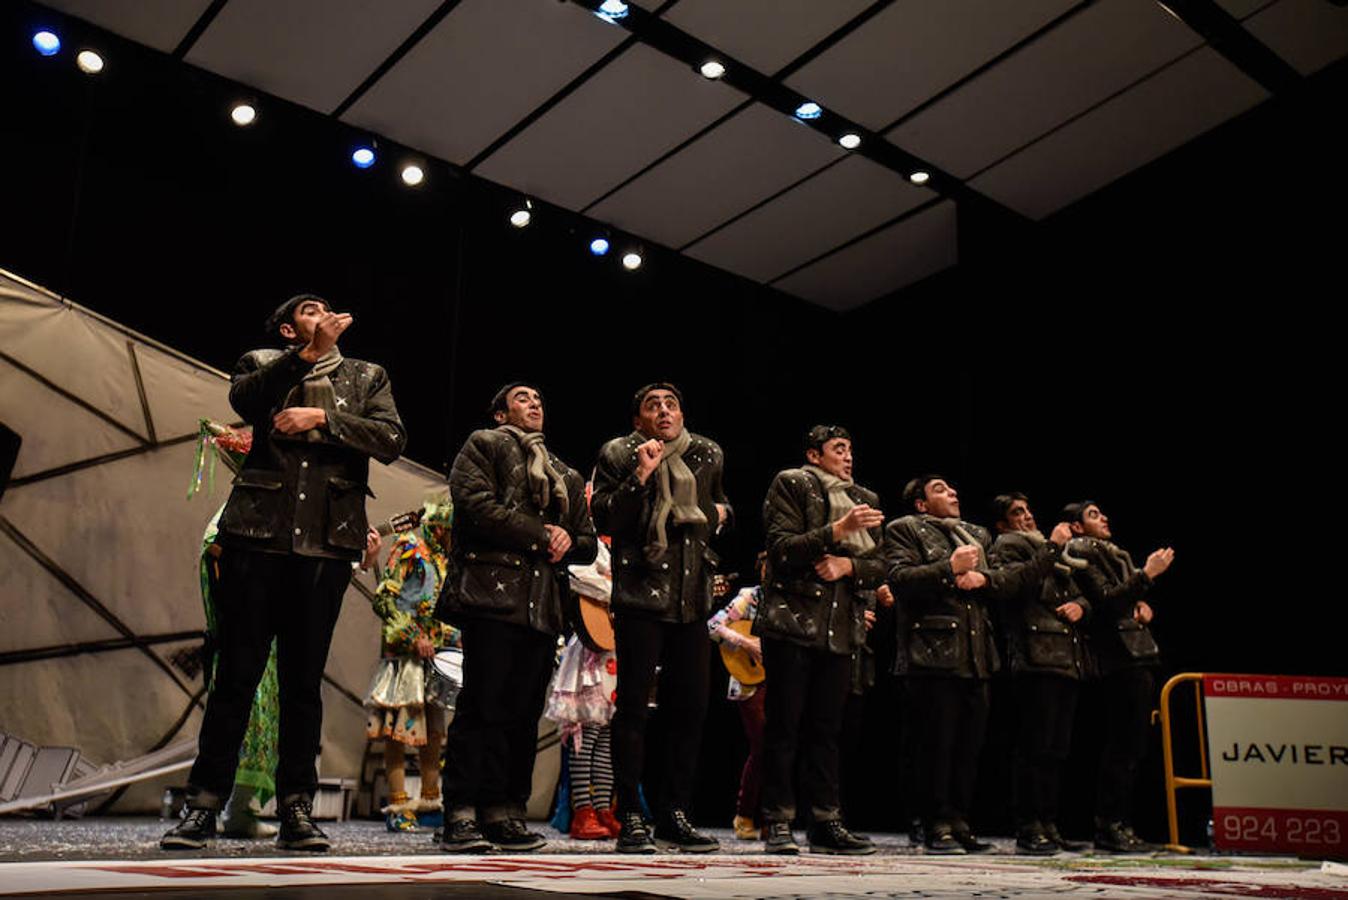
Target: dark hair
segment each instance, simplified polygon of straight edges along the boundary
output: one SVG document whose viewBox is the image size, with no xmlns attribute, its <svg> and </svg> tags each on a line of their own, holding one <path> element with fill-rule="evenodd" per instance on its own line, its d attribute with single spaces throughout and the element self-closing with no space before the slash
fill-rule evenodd
<svg viewBox="0 0 1348 900">
<path fill-rule="evenodd" d="M 904 505 L 917 512 L 916 503 L 921 500 L 925 501 L 926 497 L 925 490 L 928 484 L 937 480 L 947 480 L 940 474 L 924 474 L 910 480 L 905 486 L 901 494 L 901 499 Z"/>
<path fill-rule="evenodd" d="M 849 432 L 844 427 L 835 425 L 816 425 L 809 430 L 805 440 L 805 450 L 811 450 L 822 451 L 823 447 L 828 441 L 836 439 L 844 439 L 851 442 L 852 438 Z"/>
<path fill-rule="evenodd" d="M 634 395 L 631 407 L 631 414 L 634 418 L 639 414 L 642 403 L 648 394 L 656 390 L 668 390 L 676 396 L 681 408 L 683 404 L 683 398 L 679 389 L 669 382 L 654 382 L 641 387 Z"/>
<path fill-rule="evenodd" d="M 1064 506 L 1060 514 L 1061 519 L 1069 523 L 1075 522 L 1080 524 L 1084 519 L 1084 514 L 1087 508 L 1091 506 L 1099 506 L 1094 500 L 1084 500 L 1082 501 L 1070 503 Z"/>
<path fill-rule="evenodd" d="M 1013 504 L 1017 501 L 1024 501 L 1028 504 L 1028 497 L 1023 492 L 1012 491 L 1007 493 L 998 495 L 992 500 L 991 507 L 994 522 L 1001 522 L 1005 520 Z"/>
<path fill-rule="evenodd" d="M 330 306 L 325 299 L 317 295 L 309 293 L 303 293 L 291 297 L 275 309 L 267 319 L 264 325 L 264 330 L 269 338 L 284 340 L 279 331 L 280 327 L 285 324 L 294 324 L 293 316 L 295 311 L 302 303 L 310 301 L 321 303 L 326 309 L 331 310 Z"/>
<path fill-rule="evenodd" d="M 509 393 L 519 387 L 528 387 L 538 392 L 541 402 L 542 392 L 530 381 L 513 381 L 500 388 L 493 397 L 488 409 L 489 416 L 493 416 L 499 412 L 504 413 L 507 409 Z"/>
</svg>

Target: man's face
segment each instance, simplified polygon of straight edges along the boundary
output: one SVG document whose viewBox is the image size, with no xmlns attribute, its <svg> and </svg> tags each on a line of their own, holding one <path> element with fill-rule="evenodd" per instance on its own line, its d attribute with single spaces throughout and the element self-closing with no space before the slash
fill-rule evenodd
<svg viewBox="0 0 1348 900">
<path fill-rule="evenodd" d="M 935 479 L 927 484 L 924 491 L 925 499 L 917 502 L 918 511 L 930 514 L 938 518 L 959 518 L 960 510 L 959 500 L 956 490 L 942 479 Z"/>
<path fill-rule="evenodd" d="M 520 386 L 511 389 L 507 395 L 505 411 L 495 413 L 495 420 L 501 424 L 509 424 L 529 433 L 543 430 L 544 415 L 541 397 L 536 389 L 526 386 Z"/>
<path fill-rule="evenodd" d="M 1112 537 L 1108 519 L 1097 506 L 1092 504 L 1083 511 L 1081 523 L 1072 523 L 1071 527 L 1074 533 L 1100 539 L 1108 539 Z"/>
<path fill-rule="evenodd" d="M 1035 521 L 1026 501 L 1018 499 L 1011 504 L 1002 522 L 998 522 L 999 530 L 1006 531 L 1032 532 L 1037 530 Z"/>
<path fill-rule="evenodd" d="M 301 344 L 307 344 L 311 341 L 317 324 L 321 317 L 330 311 L 327 305 L 321 301 L 307 300 L 300 303 L 292 313 L 292 323 L 285 323 L 280 326 L 280 332 L 283 338 L 292 343 Z"/>
<path fill-rule="evenodd" d="M 677 438 L 684 428 L 684 418 L 678 398 L 671 390 L 657 389 L 649 392 L 642 399 L 634 424 L 636 429 L 648 437 L 669 441 Z"/>
<path fill-rule="evenodd" d="M 806 450 L 806 457 L 808 461 L 838 478 L 851 480 L 853 464 L 851 442 L 845 438 L 834 438 L 825 442 L 819 450 L 811 448 Z"/>
</svg>

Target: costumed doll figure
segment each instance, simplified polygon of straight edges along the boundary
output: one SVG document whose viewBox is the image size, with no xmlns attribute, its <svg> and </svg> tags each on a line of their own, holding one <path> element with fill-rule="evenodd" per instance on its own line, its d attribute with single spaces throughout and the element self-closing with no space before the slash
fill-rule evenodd
<svg viewBox="0 0 1348 900">
<path fill-rule="evenodd" d="M 389 803 L 383 810 L 389 831 L 415 831 L 418 824 L 435 827 L 443 820 L 443 805 L 440 795 L 440 760 L 447 727 L 447 712 L 452 708 L 457 686 L 438 674 L 433 662 L 438 649 L 461 646 L 458 630 L 434 617 L 436 602 L 448 571 L 452 506 L 444 495 L 425 501 L 419 526 L 396 534 L 372 602 L 373 611 L 382 619 L 381 658 L 365 701 L 368 739 L 383 741 L 385 769 L 390 794 Z M 418 749 L 421 798 L 413 800 L 406 791 L 405 756 L 409 746 Z"/>
<path fill-rule="evenodd" d="M 569 831 L 572 838 L 583 840 L 613 839 L 620 832 L 620 826 L 613 812 L 613 773 L 611 760 L 609 723 L 613 715 L 616 701 L 617 664 L 614 652 L 593 650 L 573 634 L 563 651 L 545 711 L 546 717 L 558 724 L 564 745 L 569 746 L 568 766 L 572 813 Z M 610 599 L 612 578 L 607 538 L 601 536 L 595 563 L 569 566 L 571 590 L 584 600 L 607 605 Z"/>
<path fill-rule="evenodd" d="M 237 838 L 263 838 L 275 835 L 277 828 L 259 820 L 262 808 L 275 793 L 275 772 L 278 760 L 279 702 L 275 640 L 255 694 L 235 776 L 234 787 L 224 808 L 221 823 L 223 835 Z M 251 446 L 253 434 L 205 419 L 201 419 L 194 473 L 188 496 L 189 500 L 202 489 L 203 481 L 207 482 L 207 493 L 213 492 L 217 457 L 236 475 Z M 223 503 L 206 526 L 202 541 L 199 570 L 207 633 L 206 675 L 209 688 L 214 678 L 214 654 L 211 650 L 219 631 L 214 595 L 219 576 L 219 559 L 223 550 L 216 542 L 218 521 L 224 507 Z"/>
</svg>

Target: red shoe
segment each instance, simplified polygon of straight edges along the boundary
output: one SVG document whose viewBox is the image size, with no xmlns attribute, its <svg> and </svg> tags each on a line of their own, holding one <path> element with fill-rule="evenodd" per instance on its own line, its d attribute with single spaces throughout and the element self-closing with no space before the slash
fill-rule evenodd
<svg viewBox="0 0 1348 900">
<path fill-rule="evenodd" d="M 604 808 L 597 811 L 597 817 L 599 822 L 608 832 L 610 837 L 617 838 L 621 830 L 621 823 L 617 820 L 616 816 L 611 808 Z"/>
<path fill-rule="evenodd" d="M 575 839 L 582 840 L 605 840 L 611 837 L 607 829 L 600 822 L 592 806 L 579 807 L 574 811 L 570 829 L 570 836 Z"/>
</svg>

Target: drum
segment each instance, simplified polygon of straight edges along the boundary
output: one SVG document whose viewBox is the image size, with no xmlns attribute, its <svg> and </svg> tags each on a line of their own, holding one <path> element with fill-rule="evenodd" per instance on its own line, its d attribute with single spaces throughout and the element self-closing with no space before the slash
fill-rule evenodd
<svg viewBox="0 0 1348 900">
<path fill-rule="evenodd" d="M 462 688 L 463 680 L 463 653 L 461 649 L 447 648 L 437 652 L 434 658 L 427 664 L 426 695 L 427 702 L 435 703 L 451 711 L 455 709 L 457 697 Z"/>
</svg>

